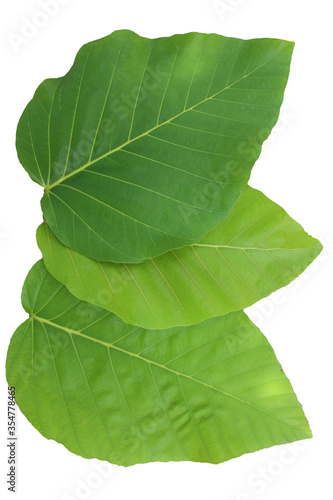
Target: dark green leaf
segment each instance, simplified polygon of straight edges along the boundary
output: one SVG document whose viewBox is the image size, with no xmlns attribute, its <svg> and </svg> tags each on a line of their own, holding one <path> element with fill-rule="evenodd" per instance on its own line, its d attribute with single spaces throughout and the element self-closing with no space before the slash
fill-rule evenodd
<svg viewBox="0 0 333 500">
<path fill-rule="evenodd" d="M 84 46 L 79 52 L 71 70 L 62 78 L 45 80 L 39 87 L 22 115 L 17 132 L 17 148 L 20 161 L 33 180 L 46 188 L 42 203 L 45 220 L 62 243 L 88 257 L 117 262 L 137 262 L 154 257 L 171 249 L 195 243 L 227 217 L 247 182 L 253 165 L 260 153 L 261 146 L 277 120 L 288 76 L 293 43 L 272 39 L 243 40 L 212 34 L 192 33 L 151 40 L 123 30 Z"/>
</svg>

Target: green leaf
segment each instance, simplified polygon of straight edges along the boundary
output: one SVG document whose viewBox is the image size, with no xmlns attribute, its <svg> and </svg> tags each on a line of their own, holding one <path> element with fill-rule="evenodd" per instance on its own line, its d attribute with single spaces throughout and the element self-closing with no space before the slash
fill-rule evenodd
<svg viewBox="0 0 333 500">
<path fill-rule="evenodd" d="M 17 148 L 20 161 L 33 180 L 46 188 L 41 202 L 45 220 L 60 241 L 79 253 L 100 260 L 131 263 L 155 257 L 171 249 L 197 242 L 226 218 L 247 182 L 253 165 L 260 153 L 261 147 L 277 120 L 288 76 L 293 43 L 274 39 L 243 40 L 212 34 L 192 33 L 150 40 L 124 29 L 99 40 L 84 45 L 77 55 L 74 65 L 64 77 L 43 81 L 22 115 L 17 129 Z"/>
<path fill-rule="evenodd" d="M 155 331 L 139 329 L 126 324 L 110 312 L 77 299 L 45 270 L 43 262 L 39 261 L 30 272 L 24 286 L 22 298 L 24 307 L 31 317 L 17 329 L 11 340 L 7 360 L 7 378 L 9 385 L 16 387 L 16 400 L 21 410 L 42 435 L 65 445 L 70 451 L 87 458 L 95 457 L 122 465 L 154 461 L 173 461 L 186 460 L 218 463 L 266 447 L 311 437 L 309 426 L 290 384 L 266 339 L 242 311 L 186 328 Z"/>
<path fill-rule="evenodd" d="M 83 256 L 62 245 L 45 223 L 37 230 L 37 239 L 47 268 L 54 277 L 66 285 L 73 294 L 79 298 L 113 311 L 126 322 L 148 328 L 166 328 L 179 325 L 191 325 L 212 317 L 243 309 L 295 279 L 314 259 L 322 249 L 320 242 L 310 236 L 280 207 L 267 198 L 260 192 L 247 186 L 229 217 L 216 229 L 206 236 L 200 243 L 170 252 L 139 264 L 120 264 L 96 261 Z"/>
</svg>

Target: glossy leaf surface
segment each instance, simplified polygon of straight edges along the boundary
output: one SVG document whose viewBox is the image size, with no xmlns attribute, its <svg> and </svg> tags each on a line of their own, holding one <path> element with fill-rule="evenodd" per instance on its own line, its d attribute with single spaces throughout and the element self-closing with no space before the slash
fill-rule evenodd
<svg viewBox="0 0 333 500">
<path fill-rule="evenodd" d="M 116 262 L 139 262 L 179 247 L 197 242 L 226 218 L 247 182 L 253 165 L 260 153 L 261 147 L 277 120 L 288 76 L 293 43 L 272 39 L 243 40 L 211 34 L 192 33 L 151 40 L 122 29 L 102 39 L 84 45 L 77 55 L 74 65 L 63 78 L 44 80 L 21 116 L 17 132 L 17 148 L 20 161 L 33 180 L 46 188 L 41 202 L 45 220 L 62 243 L 87 257 Z"/>
<path fill-rule="evenodd" d="M 309 426 L 290 384 L 266 339 L 242 312 L 233 313 L 223 317 L 209 320 L 196 326 L 159 331 L 148 331 L 127 325 L 110 312 L 77 299 L 45 270 L 43 262 L 39 261 L 30 272 L 24 286 L 22 298 L 24 307 L 30 316 L 17 330 L 11 340 L 7 360 L 7 378 L 9 385 L 16 387 L 16 400 L 21 410 L 43 436 L 60 442 L 73 452 L 87 458 L 94 457 L 123 465 L 154 461 L 173 461 L 186 460 L 217 463 L 266 447 L 311 437 Z"/>
<path fill-rule="evenodd" d="M 67 286 L 73 294 L 79 298 L 113 311 L 126 322 L 151 329 L 194 324 L 209 318 L 245 308 L 295 279 L 314 259 L 322 249 L 320 242 L 307 234 L 283 209 L 256 190 L 247 186 L 229 217 L 216 229 L 204 237 L 200 243 L 172 251 L 143 263 L 130 265 L 102 262 L 87 258 L 62 245 L 45 223 L 40 226 L 37 233 L 37 238 L 46 266 L 53 276 Z"/>
</svg>

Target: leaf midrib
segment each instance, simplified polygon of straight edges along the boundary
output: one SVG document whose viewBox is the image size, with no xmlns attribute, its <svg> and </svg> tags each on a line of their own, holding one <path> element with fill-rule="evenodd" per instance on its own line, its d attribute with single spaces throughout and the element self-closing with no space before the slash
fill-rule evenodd
<svg viewBox="0 0 333 500">
<path fill-rule="evenodd" d="M 296 429 L 304 433 L 304 430 L 290 424 L 279 418 L 267 411 L 222 390 L 193 377 L 169 368 L 164 365 L 148 359 L 117 346 L 113 343 L 108 343 L 91 337 L 80 332 L 63 326 L 41 317 L 31 314 L 30 320 L 33 321 L 34 319 L 42 323 L 44 323 L 56 328 L 64 331 L 70 335 L 70 336 L 75 335 L 99 344 L 103 345 L 109 349 L 111 348 L 129 356 L 134 357 L 150 365 L 154 365 L 167 371 L 178 377 L 181 376 L 194 382 L 202 385 L 208 389 L 212 389 L 221 393 L 225 396 L 236 400 L 241 403 L 251 407 L 258 411 L 263 413 L 288 426 L 288 427 Z"/>
<path fill-rule="evenodd" d="M 50 190 L 60 184 L 67 179 L 86 169 L 90 166 L 98 162 L 104 158 L 122 149 L 128 145 L 138 140 L 143 137 L 148 136 L 152 132 L 161 127 L 171 122 L 185 113 L 192 110 L 196 107 L 211 99 L 225 91 L 257 71 L 261 68 L 268 64 L 273 60 L 280 56 L 286 49 L 282 50 L 276 55 L 250 72 L 230 84 L 209 97 L 207 97 L 198 103 L 189 108 L 184 110 L 178 114 L 165 121 L 158 124 L 154 127 L 136 137 L 127 141 L 114 149 L 109 151 L 93 160 L 89 161 L 85 164 L 79 168 L 72 172 L 62 177 L 55 182 L 49 185 L 46 185 L 45 188 L 46 192 Z"/>
<path fill-rule="evenodd" d="M 308 250 L 312 250 L 317 246 L 315 245 L 308 247 L 291 248 L 277 247 L 266 248 L 262 247 L 251 247 L 231 246 L 227 245 L 211 244 L 201 244 L 197 243 L 189 246 L 198 247 L 217 248 L 221 248 L 235 250 L 241 250 L 248 251 L 246 250 L 263 251 L 269 252 L 274 251 L 291 251 Z M 182 247 L 185 248 L 187 247 Z"/>
</svg>

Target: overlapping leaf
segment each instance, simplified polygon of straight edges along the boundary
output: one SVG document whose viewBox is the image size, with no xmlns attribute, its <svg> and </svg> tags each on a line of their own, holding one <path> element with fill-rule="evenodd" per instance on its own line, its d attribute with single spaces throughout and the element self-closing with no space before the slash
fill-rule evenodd
<svg viewBox="0 0 333 500">
<path fill-rule="evenodd" d="M 266 339 L 241 310 L 296 278 L 323 248 L 277 205 L 246 184 L 262 145 L 277 120 L 288 75 L 293 43 L 270 39 L 245 40 L 193 33 L 151 40 L 123 30 L 81 48 L 71 69 L 64 77 L 43 81 L 22 115 L 17 132 L 17 148 L 20 161 L 33 180 L 45 188 L 42 204 L 45 223 L 38 228 L 37 237 L 44 258 L 31 269 L 23 288 L 22 303 L 30 318 L 14 332 L 7 355 L 7 381 L 16 388 L 16 401 L 22 411 L 43 436 L 58 441 L 75 453 L 124 465 L 154 461 L 185 460 L 218 463 L 261 448 L 311 437 L 310 428 L 291 386 Z"/>
<path fill-rule="evenodd" d="M 75 296 L 114 312 L 126 322 L 148 328 L 166 328 L 174 326 L 195 324 L 205 319 L 245 308 L 296 278 L 313 260 L 323 248 L 319 241 L 311 237 L 281 208 L 258 191 L 247 186 L 229 217 L 216 229 L 206 236 L 200 243 L 170 252 L 139 264 L 120 264 L 96 261 L 83 256 L 62 245 L 45 223 L 40 226 L 37 233 L 38 242 L 47 268 L 55 278 L 64 283 Z"/>
<path fill-rule="evenodd" d="M 88 458 L 94 457 L 123 465 L 152 461 L 187 460 L 218 463 L 261 448 L 311 437 L 311 431 L 291 386 L 266 339 L 242 312 L 233 313 L 223 317 L 209 320 L 196 326 L 158 331 L 146 331 L 126 324 L 106 310 L 78 300 L 46 271 L 41 260 L 31 270 L 25 283 L 22 297 L 24 307 L 31 317 L 18 328 L 11 341 L 7 361 L 7 377 L 9 385 L 16 387 L 16 400 L 20 408 L 34 426 L 46 437 L 60 442 L 73 452 Z"/>
<path fill-rule="evenodd" d="M 226 218 L 247 182 L 253 165 L 260 153 L 261 146 L 277 120 L 289 71 L 293 43 L 271 39 L 243 40 L 211 34 L 192 33 L 151 40 L 122 29 L 103 39 L 85 45 L 79 52 L 72 68 L 65 77 L 43 81 L 22 115 L 17 132 L 17 148 L 20 161 L 33 179 L 46 189 L 41 203 L 45 219 L 60 241 L 83 255 L 97 259 L 118 262 L 138 262 L 158 255 L 168 250 L 197 242 Z"/>
</svg>

